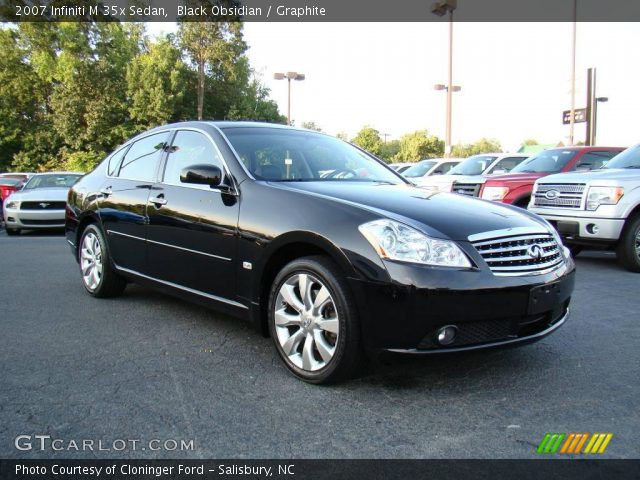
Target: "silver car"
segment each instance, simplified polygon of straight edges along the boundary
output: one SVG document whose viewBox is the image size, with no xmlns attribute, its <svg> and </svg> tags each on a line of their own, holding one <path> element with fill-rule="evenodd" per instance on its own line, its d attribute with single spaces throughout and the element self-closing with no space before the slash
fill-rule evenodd
<svg viewBox="0 0 640 480">
<path fill-rule="evenodd" d="M 65 209 L 68 191 L 84 174 L 79 172 L 54 172 L 37 174 L 30 178 L 21 191 L 15 192 L 6 199 L 3 208 L 3 216 L 7 235 L 18 235 L 22 229 L 64 228 L 65 222 Z"/>
</svg>

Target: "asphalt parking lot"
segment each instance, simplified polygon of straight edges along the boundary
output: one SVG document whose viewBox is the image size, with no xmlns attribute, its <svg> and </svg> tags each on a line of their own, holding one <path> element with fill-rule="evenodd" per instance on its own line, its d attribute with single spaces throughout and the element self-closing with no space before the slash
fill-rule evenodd
<svg viewBox="0 0 640 480">
<path fill-rule="evenodd" d="M 28 234 L 10 238 L 0 230 L 0 458 L 480 458 L 536 458 L 536 447 L 546 432 L 610 432 L 615 434 L 604 456 L 612 458 L 640 458 L 640 418 L 637 403 L 640 393 L 640 276 L 621 269 L 610 253 L 586 252 L 578 257 L 578 275 L 570 321 L 555 334 L 535 344 L 516 349 L 422 358 L 393 358 L 368 366 L 360 379 L 329 387 L 310 386 L 290 376 L 277 357 L 270 340 L 261 337 L 247 324 L 135 285 L 128 287 L 123 298 L 95 300 L 84 293 L 76 266 L 62 234 Z M 67 448 L 71 439 L 79 443 L 85 439 L 102 440 L 111 448 L 115 439 L 160 439 L 193 440 L 194 450 L 79 451 Z M 51 435 L 65 450 L 16 449 L 14 442 L 18 435 Z"/>
</svg>

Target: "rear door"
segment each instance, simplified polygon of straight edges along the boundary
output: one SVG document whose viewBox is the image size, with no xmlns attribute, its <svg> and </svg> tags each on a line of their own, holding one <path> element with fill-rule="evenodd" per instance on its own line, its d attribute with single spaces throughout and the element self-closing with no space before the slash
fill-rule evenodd
<svg viewBox="0 0 640 480">
<path fill-rule="evenodd" d="M 154 185 L 147 209 L 149 218 L 148 241 L 148 252 L 151 275 L 160 280 L 215 297 L 223 302 L 234 303 L 236 288 L 237 223 L 239 210 L 239 198 L 234 189 L 214 188 L 208 186 L 181 183 L 180 172 L 189 165 L 210 164 L 217 166 L 225 173 L 226 169 L 220 153 L 213 140 L 203 131 L 183 129 L 177 131 L 168 153 L 160 182 Z M 230 182 L 228 176 L 223 182 Z"/>
<path fill-rule="evenodd" d="M 144 274 L 148 273 L 146 234 L 148 221 L 147 210 L 147 201 L 152 187 L 156 180 L 160 164 L 169 140 L 169 131 L 146 136 L 136 141 L 129 147 L 116 152 L 110 159 L 108 176 L 101 190 L 100 215 L 113 261 L 118 267 Z"/>
</svg>

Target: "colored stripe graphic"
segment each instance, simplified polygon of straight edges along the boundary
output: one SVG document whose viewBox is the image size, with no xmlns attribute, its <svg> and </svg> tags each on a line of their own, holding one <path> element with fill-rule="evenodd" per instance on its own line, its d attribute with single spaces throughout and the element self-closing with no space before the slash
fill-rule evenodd
<svg viewBox="0 0 640 480">
<path fill-rule="evenodd" d="M 588 443 L 584 451 L 585 454 L 600 454 L 604 453 L 613 435 L 612 433 L 594 433 Z"/>
<path fill-rule="evenodd" d="M 561 433 L 547 433 L 544 437 L 537 450 L 538 453 L 545 454 L 552 454 L 556 453 L 566 435 L 567 434 Z"/>
<path fill-rule="evenodd" d="M 568 434 L 549 432 L 543 438 L 537 449 L 537 454 L 580 454 L 581 452 L 585 454 L 600 454 L 604 453 L 613 436 L 613 433 L 595 433 L 591 434 L 587 432 L 579 433 L 572 432 Z M 586 448 L 582 449 L 586 442 Z"/>
</svg>

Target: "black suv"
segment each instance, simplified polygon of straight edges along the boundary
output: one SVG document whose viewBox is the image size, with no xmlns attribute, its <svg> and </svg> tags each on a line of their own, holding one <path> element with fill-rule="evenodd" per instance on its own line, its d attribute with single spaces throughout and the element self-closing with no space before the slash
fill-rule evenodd
<svg viewBox="0 0 640 480">
<path fill-rule="evenodd" d="M 286 366 L 297 376 L 312 383 L 335 381 L 353 373 L 364 352 L 441 353 L 534 341 L 556 330 L 566 319 L 574 281 L 574 263 L 553 229 L 544 219 L 520 209 L 445 193 L 430 194 L 413 186 L 378 160 L 354 146 L 324 134 L 269 124 L 222 122 L 190 122 L 159 127 L 139 135 L 120 147 L 73 187 L 68 197 L 66 231 L 86 291 L 97 298 L 121 294 L 128 280 L 148 284 L 184 298 L 188 298 L 252 320 L 266 336 L 270 334 Z"/>
</svg>

